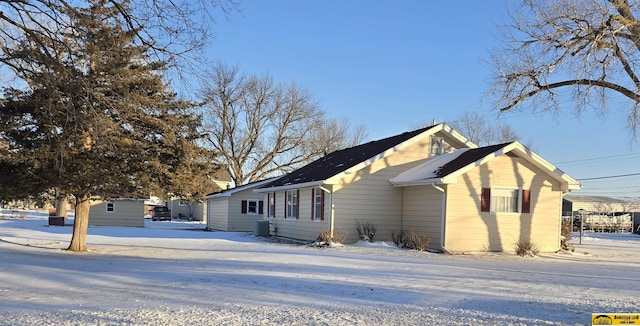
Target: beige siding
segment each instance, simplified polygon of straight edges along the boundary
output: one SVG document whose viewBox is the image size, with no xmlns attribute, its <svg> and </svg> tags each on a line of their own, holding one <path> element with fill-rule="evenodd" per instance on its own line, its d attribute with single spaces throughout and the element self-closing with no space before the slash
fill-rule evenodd
<svg viewBox="0 0 640 326">
<path fill-rule="evenodd" d="M 449 185 L 447 199 L 445 246 L 449 251 L 513 251 L 515 243 L 521 240 L 531 240 L 542 252 L 551 252 L 559 249 L 559 234 L 561 218 L 561 191 L 551 191 L 553 187 L 558 188 L 558 184 L 550 179 L 545 174 L 521 159 L 503 155 L 459 177 L 457 184 Z M 480 212 L 481 188 L 501 187 L 515 187 L 531 190 L 531 214 L 513 214 Z"/>
<path fill-rule="evenodd" d="M 168 202 L 168 207 L 171 211 L 171 217 L 173 218 L 177 218 L 181 217 L 184 218 L 188 218 L 192 217 L 192 215 L 191 206 L 186 202 L 181 203 L 182 201 L 177 199 L 173 199 Z"/>
<path fill-rule="evenodd" d="M 144 202 L 137 200 L 114 200 L 114 212 L 106 212 L 106 201 L 92 201 L 89 213 L 89 224 L 95 226 L 119 226 L 140 227 L 144 227 Z"/>
<path fill-rule="evenodd" d="M 265 202 L 263 194 L 254 193 L 252 188 L 231 194 L 232 195 L 228 197 L 213 198 L 208 200 L 208 208 L 207 227 L 214 230 L 244 232 L 254 232 L 256 221 L 263 219 L 263 214 L 242 214 L 242 200 L 256 200 Z M 266 206 L 263 207 L 266 211 Z"/>
<path fill-rule="evenodd" d="M 442 229 L 443 203 L 444 193 L 431 186 L 414 186 L 403 188 L 402 228 L 408 231 L 413 231 L 429 237 L 430 239 L 429 248 L 441 249 L 441 235 Z"/>
<path fill-rule="evenodd" d="M 285 192 L 276 192 L 276 207 L 275 212 L 276 217 L 271 220 L 276 230 L 276 235 L 278 236 L 306 241 L 313 241 L 317 239 L 320 233 L 324 230 L 329 230 L 330 199 L 331 195 L 325 192 L 325 199 L 324 220 L 311 220 L 312 195 L 312 188 L 304 188 L 299 190 L 299 207 L 298 211 L 299 215 L 297 219 L 285 219 Z"/>
<path fill-rule="evenodd" d="M 224 197 L 220 198 L 207 199 L 207 229 L 214 230 L 220 230 L 224 231 L 228 230 L 228 221 L 229 197 Z"/>
<path fill-rule="evenodd" d="M 195 203 L 191 203 L 191 216 L 193 220 L 206 222 L 207 202 L 205 201 L 201 201 L 203 202 Z"/>
<path fill-rule="evenodd" d="M 255 200 L 264 201 L 263 194 L 254 193 L 252 189 L 248 189 L 233 194 L 229 200 L 229 210 L 228 217 L 229 219 L 227 231 L 232 231 L 253 232 L 255 229 L 255 224 L 257 220 L 261 220 L 263 216 L 262 214 L 242 214 L 242 209 L 241 200 Z"/>
<path fill-rule="evenodd" d="M 358 235 L 356 231 L 356 220 L 362 223 L 370 222 L 377 226 L 377 230 L 374 240 L 381 241 L 390 241 L 392 231 L 399 231 L 401 227 L 402 197 L 402 189 L 393 187 L 388 180 L 424 161 L 429 152 L 430 139 L 426 138 L 375 161 L 356 172 L 345 176 L 339 180 L 339 184 L 326 187 L 333 189 L 334 231 L 348 234 L 345 243 L 352 243 L 358 241 Z M 276 200 L 276 217 L 273 221 L 279 236 L 310 241 L 315 240 L 321 231 L 329 229 L 331 197 L 328 193 L 325 197 L 325 221 L 311 221 L 311 188 L 300 189 L 300 219 L 284 219 L 284 201 L 285 191 L 278 192 Z"/>
</svg>

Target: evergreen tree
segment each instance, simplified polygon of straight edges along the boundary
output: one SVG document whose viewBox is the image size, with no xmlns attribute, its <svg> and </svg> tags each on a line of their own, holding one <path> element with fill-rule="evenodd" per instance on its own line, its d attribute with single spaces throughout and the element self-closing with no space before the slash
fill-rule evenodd
<svg viewBox="0 0 640 326">
<path fill-rule="evenodd" d="M 64 194 L 72 194 L 76 201 L 74 229 L 69 251 L 86 251 L 86 237 L 89 216 L 90 198 L 96 196 L 130 195 L 142 191 L 166 191 L 184 197 L 202 195 L 189 190 L 198 176 L 209 171 L 209 165 L 204 158 L 208 155 L 194 143 L 199 137 L 199 117 L 192 114 L 192 103 L 178 99 L 163 80 L 162 72 L 166 67 L 165 63 L 152 61 L 148 46 L 136 43 L 138 30 L 124 30 L 118 18 L 118 12 L 128 7 L 129 3 L 97 0 L 87 8 L 75 8 L 67 13 L 73 28 L 63 32 L 63 43 L 47 43 L 45 39 L 26 39 L 10 53 L 17 74 L 29 85 L 28 90 L 7 89 L 2 103 L 0 138 L 4 139 L 8 148 L 0 152 L 0 162 L 34 176 L 29 187 L 30 191 L 54 188 Z"/>
</svg>

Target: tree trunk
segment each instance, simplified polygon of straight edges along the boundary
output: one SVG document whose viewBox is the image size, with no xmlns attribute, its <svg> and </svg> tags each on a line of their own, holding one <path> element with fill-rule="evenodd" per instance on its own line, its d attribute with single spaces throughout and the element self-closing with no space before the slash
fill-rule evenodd
<svg viewBox="0 0 640 326">
<path fill-rule="evenodd" d="M 87 252 L 86 239 L 88 227 L 90 200 L 90 196 L 86 194 L 82 195 L 76 195 L 75 216 L 73 234 L 70 245 L 67 250 L 78 252 Z"/>
</svg>

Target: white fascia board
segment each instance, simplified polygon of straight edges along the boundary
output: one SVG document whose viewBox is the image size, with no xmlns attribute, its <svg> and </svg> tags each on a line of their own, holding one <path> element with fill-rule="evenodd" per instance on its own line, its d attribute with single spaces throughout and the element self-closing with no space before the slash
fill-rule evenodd
<svg viewBox="0 0 640 326">
<path fill-rule="evenodd" d="M 253 188 L 259 187 L 267 183 L 275 180 L 277 178 L 272 178 L 256 182 L 249 184 L 226 190 L 225 191 L 206 196 L 206 199 L 220 198 L 225 197 L 229 197 L 233 194 L 242 191 L 247 190 Z"/>
<path fill-rule="evenodd" d="M 438 130 L 441 130 L 449 134 L 455 139 L 461 143 L 469 148 L 478 148 L 478 145 L 477 145 L 469 140 L 461 134 L 448 125 L 443 123 L 441 128 Z"/>
<path fill-rule="evenodd" d="M 512 144 L 514 147 L 514 151 L 519 153 L 524 158 L 539 168 L 547 171 L 549 175 L 553 177 L 562 183 L 562 190 L 577 190 L 582 188 L 582 184 L 575 179 L 564 172 L 534 152 L 528 149 L 518 142 L 516 142 Z"/>
<path fill-rule="evenodd" d="M 392 182 L 393 187 L 398 187 L 417 186 L 427 185 L 438 184 L 446 184 L 449 182 L 445 182 L 445 179 L 439 178 L 435 179 L 431 178 L 433 179 L 411 180 L 413 181 L 401 182 Z"/>
<path fill-rule="evenodd" d="M 254 189 L 253 192 L 258 193 L 264 193 L 269 192 L 282 191 L 294 189 L 298 189 L 319 186 L 324 185 L 327 183 L 324 181 L 314 181 L 310 182 L 302 183 L 290 184 L 276 187 L 272 187 L 264 189 Z"/>
<path fill-rule="evenodd" d="M 424 131 L 424 132 L 413 137 L 366 160 L 352 167 L 329 178 L 325 180 L 325 183 L 330 184 L 337 184 L 339 180 L 345 177 L 355 173 L 374 163 L 379 160 L 383 159 L 396 152 L 408 146 L 409 146 L 425 137 L 433 135 L 437 132 L 442 130 L 446 127 L 452 130 L 452 129 L 444 124 L 440 124 L 429 129 Z"/>
</svg>

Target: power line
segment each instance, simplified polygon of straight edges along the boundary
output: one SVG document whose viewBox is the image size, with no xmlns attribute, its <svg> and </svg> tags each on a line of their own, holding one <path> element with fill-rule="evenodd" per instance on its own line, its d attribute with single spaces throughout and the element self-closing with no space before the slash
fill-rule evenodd
<svg viewBox="0 0 640 326">
<path fill-rule="evenodd" d="M 631 154 L 626 154 L 612 155 L 600 157 L 590 158 L 577 160 L 567 161 L 555 163 L 556 164 L 565 164 L 592 161 L 604 159 L 608 159 L 620 157 L 629 156 L 640 155 L 640 153 L 629 153 Z"/>
<path fill-rule="evenodd" d="M 633 173 L 631 174 L 617 175 L 607 176 L 597 177 L 585 178 L 577 179 L 575 180 L 582 181 L 592 180 L 605 179 L 616 178 L 623 177 L 640 175 L 640 173 Z"/>
</svg>

